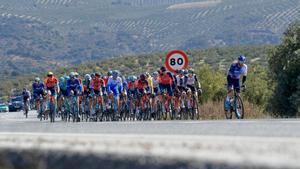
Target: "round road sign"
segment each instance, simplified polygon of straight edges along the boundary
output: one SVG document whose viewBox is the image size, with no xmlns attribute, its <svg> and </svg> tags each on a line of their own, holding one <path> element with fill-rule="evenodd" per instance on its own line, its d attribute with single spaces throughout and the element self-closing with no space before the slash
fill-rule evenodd
<svg viewBox="0 0 300 169">
<path fill-rule="evenodd" d="M 165 65 L 168 70 L 174 72 L 177 70 L 185 69 L 187 68 L 189 63 L 188 62 L 188 58 L 187 54 L 183 51 L 179 50 L 171 50 L 166 56 Z"/>
</svg>

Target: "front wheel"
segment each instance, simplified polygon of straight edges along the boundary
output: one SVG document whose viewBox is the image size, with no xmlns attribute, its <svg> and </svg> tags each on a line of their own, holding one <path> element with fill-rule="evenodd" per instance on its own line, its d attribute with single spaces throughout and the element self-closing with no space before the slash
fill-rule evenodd
<svg viewBox="0 0 300 169">
<path fill-rule="evenodd" d="M 230 110 L 226 109 L 226 105 L 225 107 L 227 99 L 226 98 L 228 97 L 225 97 L 224 100 L 224 107 L 225 115 L 226 119 L 232 119 L 232 109 L 231 108 L 229 109 Z"/>
</svg>

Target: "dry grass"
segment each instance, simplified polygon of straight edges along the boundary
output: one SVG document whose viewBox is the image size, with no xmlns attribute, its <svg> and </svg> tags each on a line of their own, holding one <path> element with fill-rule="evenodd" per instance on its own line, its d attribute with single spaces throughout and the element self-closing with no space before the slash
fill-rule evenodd
<svg viewBox="0 0 300 169">
<path fill-rule="evenodd" d="M 223 102 L 207 102 L 209 103 L 204 103 L 204 104 L 200 106 L 201 119 L 205 120 L 209 120 L 213 119 L 214 120 L 225 119 L 223 104 Z M 252 104 L 246 101 L 244 101 L 245 113 L 245 119 L 257 119 L 270 118 L 270 116 L 264 113 L 259 107 Z"/>
</svg>

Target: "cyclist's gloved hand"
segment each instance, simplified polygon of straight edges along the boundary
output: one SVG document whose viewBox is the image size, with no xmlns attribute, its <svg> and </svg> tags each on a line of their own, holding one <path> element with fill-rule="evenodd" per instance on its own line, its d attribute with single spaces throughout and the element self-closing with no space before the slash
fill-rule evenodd
<svg viewBox="0 0 300 169">
<path fill-rule="evenodd" d="M 243 89 L 241 90 L 246 90 L 246 85 L 244 84 L 242 84 L 241 88 Z"/>
<path fill-rule="evenodd" d="M 203 91 L 200 87 L 198 90 L 198 95 L 201 96 L 203 92 Z"/>
</svg>

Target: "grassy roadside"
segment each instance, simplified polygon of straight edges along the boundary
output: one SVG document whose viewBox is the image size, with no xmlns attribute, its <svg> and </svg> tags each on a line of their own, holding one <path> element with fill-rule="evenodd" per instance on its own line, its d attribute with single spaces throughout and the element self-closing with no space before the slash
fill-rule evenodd
<svg viewBox="0 0 300 169">
<path fill-rule="evenodd" d="M 211 101 L 200 105 L 200 116 L 201 120 L 220 120 L 225 119 L 224 109 L 223 102 L 221 101 L 214 101 L 216 102 Z M 270 115 L 265 114 L 263 110 L 257 106 L 247 101 L 244 101 L 245 112 L 245 116 L 244 119 L 263 119 L 270 118 Z M 233 118 L 235 118 L 234 115 Z"/>
</svg>

